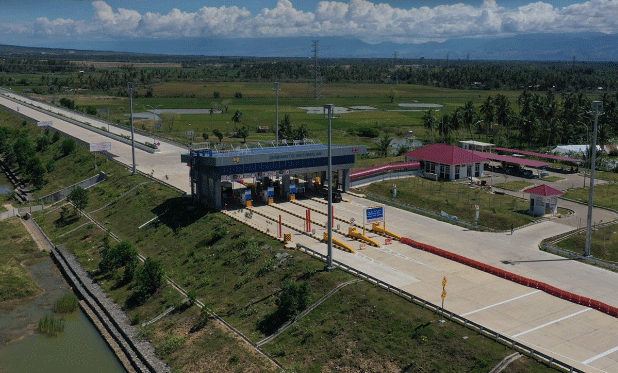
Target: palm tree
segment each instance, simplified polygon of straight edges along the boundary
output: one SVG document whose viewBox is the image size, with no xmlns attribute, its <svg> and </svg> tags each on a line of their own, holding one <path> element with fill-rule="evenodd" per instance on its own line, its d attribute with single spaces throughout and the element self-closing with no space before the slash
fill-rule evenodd
<svg viewBox="0 0 618 373">
<path fill-rule="evenodd" d="M 472 125 L 478 116 L 475 109 L 474 105 L 472 101 L 469 101 L 464 105 L 462 114 L 463 122 L 467 129 L 468 129 L 471 138 L 473 137 L 472 132 Z"/>
<path fill-rule="evenodd" d="M 389 152 L 391 143 L 393 139 L 388 136 L 389 135 L 384 135 L 380 140 L 378 144 L 378 148 L 377 149 L 379 153 L 380 153 L 382 157 L 387 157 Z"/>
<path fill-rule="evenodd" d="M 483 116 L 483 119 L 487 129 L 491 128 L 492 125 L 494 120 L 494 105 L 493 100 L 491 96 L 488 96 L 485 101 L 481 104 L 480 111 Z"/>
<path fill-rule="evenodd" d="M 434 128 L 436 123 L 436 119 L 434 115 L 434 113 L 432 109 L 430 109 L 423 115 L 422 119 L 424 127 L 425 128 L 430 130 L 431 132 L 431 140 L 433 144 L 434 140 Z"/>
</svg>

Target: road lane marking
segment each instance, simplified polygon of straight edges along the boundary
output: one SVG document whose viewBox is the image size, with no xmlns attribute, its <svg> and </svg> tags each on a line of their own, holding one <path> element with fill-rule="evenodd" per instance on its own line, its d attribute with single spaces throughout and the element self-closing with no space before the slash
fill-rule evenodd
<svg viewBox="0 0 618 373">
<path fill-rule="evenodd" d="M 547 323 L 528 330 L 514 335 L 511 337 L 516 338 L 520 336 L 545 327 L 553 324 L 567 319 L 576 316 L 580 314 L 591 310 L 591 308 L 586 308 L 570 315 L 565 316 L 561 318 Z"/>
<path fill-rule="evenodd" d="M 529 293 L 509 299 L 495 304 L 478 309 L 461 315 L 460 316 L 464 317 L 468 315 L 472 314 L 491 308 L 520 299 L 536 293 L 541 292 L 541 290 L 536 290 Z"/>
<path fill-rule="evenodd" d="M 587 365 L 590 363 L 595 361 L 612 353 L 618 351 L 618 346 L 611 349 L 593 357 L 587 360 L 582 362 L 582 364 Z"/>
</svg>

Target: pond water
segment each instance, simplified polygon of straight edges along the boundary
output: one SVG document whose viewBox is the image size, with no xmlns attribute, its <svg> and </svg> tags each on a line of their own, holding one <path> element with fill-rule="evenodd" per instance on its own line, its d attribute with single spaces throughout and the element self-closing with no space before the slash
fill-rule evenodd
<svg viewBox="0 0 618 373">
<path fill-rule="evenodd" d="M 34 331 L 39 319 L 46 314 L 51 314 L 55 301 L 70 290 L 50 258 L 46 258 L 28 268 L 32 276 L 45 291 L 42 295 L 28 303 L 12 311 L 0 310 L 0 371 L 4 373 L 31 372 L 113 372 L 127 372 L 91 322 L 81 310 L 65 316 L 65 330 L 56 337 L 48 337 Z M 14 340 L 25 334 L 25 338 Z"/>
<path fill-rule="evenodd" d="M 3 172 L 0 172 L 0 194 L 10 194 L 13 189 L 13 188 L 10 182 Z"/>
</svg>

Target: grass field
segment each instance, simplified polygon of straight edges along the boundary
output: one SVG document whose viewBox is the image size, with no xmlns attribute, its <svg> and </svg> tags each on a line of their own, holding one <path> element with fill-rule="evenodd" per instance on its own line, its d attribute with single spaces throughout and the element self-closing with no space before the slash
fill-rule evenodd
<svg viewBox="0 0 618 373">
<path fill-rule="evenodd" d="M 527 214 L 530 202 L 509 196 L 492 194 L 477 188 L 472 188 L 458 183 L 444 182 L 439 182 L 414 177 L 397 181 L 397 202 L 406 204 L 434 212 L 440 214 L 442 210 L 450 215 L 457 216 L 459 220 L 474 223 L 475 215 L 475 205 L 480 205 L 479 225 L 498 230 L 510 229 L 511 225 L 518 227 L 534 221 L 538 219 Z M 367 192 L 388 198 L 392 198 L 392 182 L 385 181 L 359 188 L 361 192 Z"/>
<path fill-rule="evenodd" d="M 611 226 L 600 227 L 593 231 L 591 238 L 591 253 L 594 258 L 612 262 L 618 263 L 618 234 L 618 225 L 609 225 Z M 585 231 L 558 243 L 557 246 L 575 253 L 583 255 L 586 238 L 586 233 Z"/>
<path fill-rule="evenodd" d="M 40 251 L 19 219 L 16 217 L 0 221 L 0 308 L 9 309 L 16 307 L 20 301 L 37 294 L 40 290 L 37 284 L 33 281 L 24 265 L 30 260 L 44 257 L 46 255 Z"/>
<path fill-rule="evenodd" d="M 117 235 L 134 243 L 141 253 L 161 261 L 167 274 L 254 341 L 260 340 L 277 326 L 275 299 L 285 278 L 307 283 L 311 290 L 311 302 L 317 300 L 337 285 L 353 278 L 342 271 L 324 272 L 324 263 L 296 251 L 285 250 L 280 243 L 222 215 L 211 211 L 188 209 L 187 201 L 177 193 L 139 176 L 130 176 L 124 167 L 109 161 L 103 166 L 111 177 L 90 191 L 90 203 L 85 210 Z M 436 323 L 438 316 L 367 283 L 358 283 L 341 291 L 294 327 L 264 347 L 288 368 L 308 372 L 334 369 L 338 366 L 354 371 L 398 372 L 410 366 L 416 370 L 485 372 L 513 351 L 461 327 L 448 323 L 443 328 Z M 177 371 L 214 370 L 224 372 L 246 371 L 275 372 L 272 366 L 211 320 L 198 330 L 194 328 L 199 317 L 196 308 L 181 309 L 140 332 Z M 170 306 L 179 304 L 180 296 L 167 285 L 142 305 L 136 306 L 128 302 L 132 284 L 121 284 L 121 272 L 108 278 L 96 275 L 104 232 L 83 217 L 71 220 L 68 225 L 60 224 L 60 209 L 52 212 L 35 213 L 35 218 L 56 244 L 66 245 L 75 253 L 82 264 L 136 323 L 149 320 Z M 511 372 L 545 372 L 551 369 L 525 357 Z M 141 228 L 141 224 L 157 216 L 158 220 Z M 72 234 L 59 236 L 77 227 Z M 80 148 L 77 155 L 88 152 Z"/>
<path fill-rule="evenodd" d="M 565 178 L 554 176 L 550 176 L 546 177 L 540 179 L 543 181 L 548 182 L 554 182 L 564 180 Z"/>
<path fill-rule="evenodd" d="M 465 102 L 472 101 L 477 107 L 489 95 L 503 94 L 510 98 L 515 106 L 519 91 L 491 91 L 451 90 L 427 86 L 401 85 L 394 87 L 398 95 L 392 104 L 387 96 L 393 86 L 380 84 L 334 84 L 325 86 L 323 98 L 315 99 L 309 94 L 310 86 L 305 83 L 281 84 L 279 95 L 279 120 L 289 113 L 293 125 L 307 124 L 310 133 L 309 137 L 327 141 L 327 121 L 321 114 L 308 114 L 298 107 L 319 107 L 331 103 L 337 106 L 371 106 L 377 109 L 373 111 L 361 111 L 338 115 L 332 122 L 334 143 L 339 144 L 355 143 L 372 146 L 375 140 L 356 136 L 350 137 L 350 133 L 364 127 L 377 128 L 382 135 L 402 137 L 411 129 L 418 139 L 430 139 L 429 131 L 422 127 L 421 119 L 426 109 L 412 110 L 398 106 L 399 103 L 436 103 L 444 106 L 436 112 L 437 117 L 463 106 Z M 229 137 L 237 125 L 231 120 L 236 109 L 243 112 L 242 121 L 238 126 L 247 125 L 251 131 L 247 141 L 274 141 L 274 133 L 256 133 L 257 126 L 269 126 L 273 131 L 275 127 L 275 97 L 271 83 L 244 83 L 240 82 L 214 83 L 185 83 L 167 82 L 153 87 L 154 98 L 134 98 L 134 112 L 140 112 L 155 108 L 169 109 L 192 108 L 208 109 L 229 106 L 227 113 L 209 115 L 183 114 L 172 128 L 162 128 L 162 135 L 186 142 L 185 131 L 194 131 L 197 138 L 191 141 L 200 142 L 202 133 L 209 134 L 211 142 L 214 138 L 212 132 L 215 128 L 226 134 L 224 142 L 239 143 L 241 139 L 233 139 Z M 110 108 L 110 119 L 128 123 L 129 104 L 127 98 L 80 94 L 66 96 L 82 107 L 92 105 L 98 108 Z M 134 125 L 149 131 L 155 130 L 153 121 L 137 119 Z M 455 137 L 470 139 L 469 133 L 462 130 Z M 220 92 L 221 97 L 216 99 L 212 96 L 215 91 Z M 238 99 L 233 96 L 237 92 L 242 92 L 243 97 Z M 51 101 L 52 96 L 43 96 L 44 100 Z M 66 97 L 60 94 L 53 97 Z M 145 89 L 140 95 L 146 94 Z"/>
<path fill-rule="evenodd" d="M 493 186 L 505 189 L 517 191 L 530 187 L 534 185 L 534 183 L 532 183 L 524 181 L 513 181 L 511 182 L 494 184 Z"/>
<path fill-rule="evenodd" d="M 604 185 L 595 185 L 594 192 L 594 205 L 610 208 L 618 211 L 618 194 L 618 184 L 606 184 Z M 573 189 L 569 189 L 564 195 L 565 198 L 573 199 L 587 204 L 589 199 L 589 188 L 577 188 Z"/>
</svg>

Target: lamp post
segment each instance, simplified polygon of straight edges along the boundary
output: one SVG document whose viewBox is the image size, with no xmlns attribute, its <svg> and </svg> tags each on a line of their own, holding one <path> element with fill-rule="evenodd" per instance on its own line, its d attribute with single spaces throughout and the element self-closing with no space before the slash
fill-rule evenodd
<svg viewBox="0 0 618 373">
<path fill-rule="evenodd" d="M 592 106 L 595 111 L 595 117 L 591 151 L 590 176 L 590 186 L 588 206 L 587 223 L 587 232 L 585 246 L 584 256 L 588 257 L 591 255 L 590 248 L 591 241 L 592 221 L 593 203 L 594 187 L 594 183 L 596 160 L 596 146 L 597 130 L 598 118 L 599 112 L 603 109 L 603 105 L 601 101 L 593 101 Z"/>
<path fill-rule="evenodd" d="M 129 81 L 128 86 L 128 91 L 130 99 L 130 113 L 131 135 L 132 157 L 132 174 L 136 174 L 135 152 L 134 130 L 133 115 L 133 106 L 132 102 L 133 88 L 133 83 Z"/>
<path fill-rule="evenodd" d="M 330 270 L 334 269 L 332 262 L 332 218 L 333 220 L 332 212 L 332 169 L 331 146 L 331 131 L 332 113 L 334 105 L 332 104 L 328 104 L 324 105 L 324 110 L 328 110 L 328 164 L 327 168 L 328 180 L 328 211 L 327 234 L 328 234 L 327 241 L 327 261 L 326 270 Z"/>
<path fill-rule="evenodd" d="M 278 117 L 278 102 L 279 82 L 275 82 L 274 85 L 274 89 L 276 93 L 276 146 L 278 146 L 278 126 L 279 122 Z"/>
<path fill-rule="evenodd" d="M 155 138 L 156 132 L 156 122 L 155 118 L 156 114 L 153 111 L 157 108 L 164 106 L 162 105 L 158 105 L 155 107 L 154 107 L 151 105 L 143 105 L 147 108 L 150 108 L 149 113 L 150 111 L 152 115 L 153 113 L 153 143 L 156 143 L 156 136 Z"/>
</svg>

